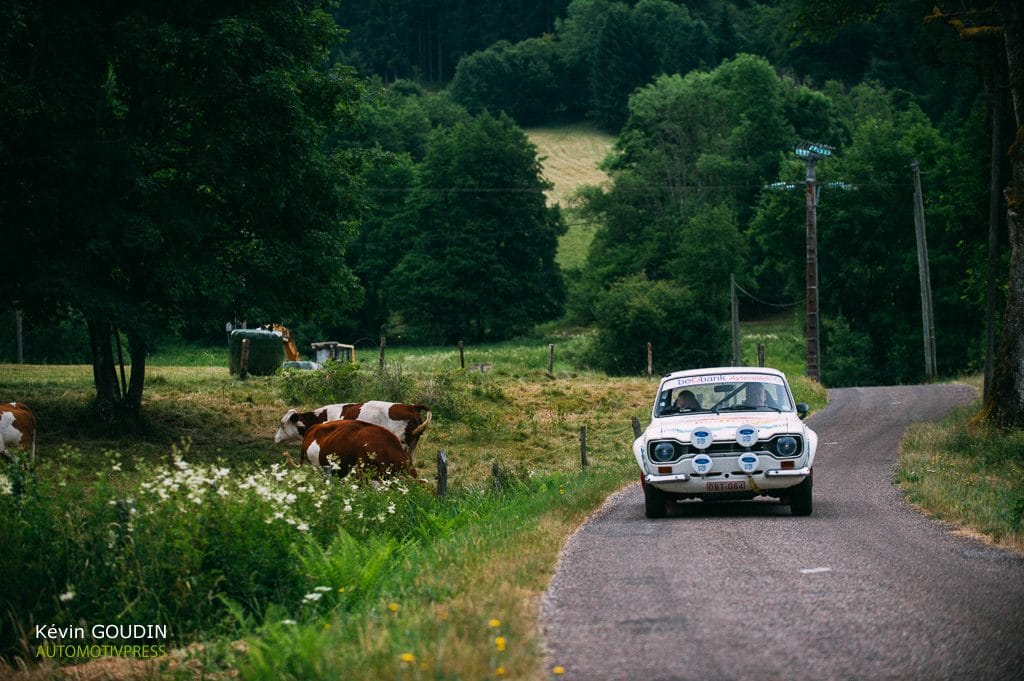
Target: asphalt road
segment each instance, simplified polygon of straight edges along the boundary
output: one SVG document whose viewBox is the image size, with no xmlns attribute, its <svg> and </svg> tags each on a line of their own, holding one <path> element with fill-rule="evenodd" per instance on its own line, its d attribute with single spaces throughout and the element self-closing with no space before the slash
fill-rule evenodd
<svg viewBox="0 0 1024 681">
<path fill-rule="evenodd" d="M 805 518 L 791 516 L 787 507 L 764 501 L 721 503 L 687 502 L 674 508 L 667 519 L 646 520 L 639 482 L 617 493 L 569 540 L 542 604 L 541 623 L 549 667 L 565 667 L 563 679 L 579 681 L 760 680 L 1024 680 L 1024 557 L 952 534 L 949 526 L 927 519 L 906 505 L 890 481 L 900 438 L 910 422 L 938 419 L 953 406 L 970 400 L 974 392 L 965 386 L 941 385 L 830 390 L 830 406 L 807 421 L 821 437 L 815 467 L 814 513 Z"/>
</svg>

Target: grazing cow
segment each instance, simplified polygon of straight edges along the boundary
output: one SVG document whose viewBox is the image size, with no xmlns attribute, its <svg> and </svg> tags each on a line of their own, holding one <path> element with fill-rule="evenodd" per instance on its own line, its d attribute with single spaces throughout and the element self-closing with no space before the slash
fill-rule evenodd
<svg viewBox="0 0 1024 681">
<path fill-rule="evenodd" d="M 4 454 L 13 459 L 12 450 L 16 446 L 24 452 L 31 448 L 31 459 L 35 459 L 35 419 L 32 413 L 25 404 L 16 402 L 0 403 L 0 453 Z"/>
<path fill-rule="evenodd" d="M 302 438 L 307 430 L 315 424 L 340 420 L 358 420 L 384 427 L 397 437 L 405 451 L 412 457 L 420 438 L 433 418 L 428 406 L 395 403 L 380 401 L 368 401 L 364 403 L 352 403 L 325 405 L 311 412 L 300 413 L 291 408 L 282 418 L 274 441 L 278 443 Z"/>
<path fill-rule="evenodd" d="M 373 479 L 402 474 L 417 476 L 411 457 L 404 449 L 396 436 L 381 426 L 356 420 L 337 420 L 313 425 L 307 429 L 302 442 L 302 457 L 318 467 L 332 465 L 334 471 L 343 478 L 355 467 L 360 466 L 371 471 Z M 291 465 L 298 467 L 302 462 L 296 463 L 286 451 L 283 455 Z"/>
</svg>

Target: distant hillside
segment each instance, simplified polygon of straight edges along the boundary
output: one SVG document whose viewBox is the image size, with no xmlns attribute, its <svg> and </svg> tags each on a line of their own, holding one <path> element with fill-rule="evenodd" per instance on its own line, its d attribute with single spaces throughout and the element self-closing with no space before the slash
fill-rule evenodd
<svg viewBox="0 0 1024 681">
<path fill-rule="evenodd" d="M 558 264 L 564 269 L 581 268 L 584 264 L 593 235 L 593 226 L 581 222 L 572 215 L 570 198 L 580 186 L 607 184 L 609 177 L 597 167 L 612 147 L 614 137 L 586 123 L 525 129 L 529 139 L 538 147 L 538 155 L 542 160 L 544 177 L 555 186 L 547 195 L 549 204 L 559 203 L 564 210 L 569 209 L 565 216 L 569 230 L 560 239 L 557 257 Z"/>
<path fill-rule="evenodd" d="M 590 124 L 577 123 L 561 126 L 549 126 L 525 129 L 529 139 L 536 145 L 543 164 L 545 178 L 556 186 L 548 194 L 549 203 L 560 203 L 563 208 L 568 207 L 568 198 L 582 185 L 597 185 L 607 182 L 608 176 L 597 167 L 611 148 L 614 140 L 613 136 L 599 130 Z"/>
</svg>

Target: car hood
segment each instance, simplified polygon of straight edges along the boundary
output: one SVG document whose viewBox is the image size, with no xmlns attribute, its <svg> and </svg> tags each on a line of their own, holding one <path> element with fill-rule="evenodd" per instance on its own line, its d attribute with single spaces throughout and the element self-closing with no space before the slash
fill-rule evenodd
<svg viewBox="0 0 1024 681">
<path fill-rule="evenodd" d="M 741 412 L 725 414 L 694 414 L 654 419 L 642 437 L 646 440 L 663 439 L 674 439 L 682 441 L 689 441 L 691 432 L 696 429 L 702 429 L 711 432 L 714 441 L 731 440 L 735 439 L 736 429 L 741 426 L 752 426 L 758 429 L 758 439 L 765 439 L 781 433 L 804 433 L 806 429 L 804 424 L 795 413 L 757 412 Z"/>
</svg>

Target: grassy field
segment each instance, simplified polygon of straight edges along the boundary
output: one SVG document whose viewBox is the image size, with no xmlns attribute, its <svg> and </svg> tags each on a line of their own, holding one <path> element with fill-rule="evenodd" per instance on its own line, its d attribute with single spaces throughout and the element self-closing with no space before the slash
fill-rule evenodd
<svg viewBox="0 0 1024 681">
<path fill-rule="evenodd" d="M 609 178 L 598 166 L 611 149 L 615 138 L 591 125 L 581 123 L 572 125 L 531 128 L 526 130 L 528 137 L 537 147 L 542 161 L 544 177 L 555 185 L 547 194 L 549 204 L 558 204 L 562 207 L 568 228 L 560 240 L 557 258 L 559 265 L 564 269 L 575 269 L 583 266 L 596 225 L 584 221 L 575 209 L 574 193 L 583 185 L 607 186 Z"/>
<path fill-rule="evenodd" d="M 530 140 L 538 149 L 538 155 L 541 159 L 544 177 L 555 185 L 548 195 L 549 204 L 557 203 L 564 207 L 571 207 L 573 195 L 581 185 L 607 185 L 608 177 L 598 166 L 612 148 L 614 137 L 587 123 L 579 123 L 570 125 L 529 128 L 524 131 Z"/>
<path fill-rule="evenodd" d="M 12 494 L 0 495 L 0 527 L 5 544 L 0 570 L 11 577 L 0 586 L 0 601 L 10 616 L 0 623 L 4 656 L 18 655 L 32 667 L 22 678 L 57 677 L 54 660 L 39 661 L 39 641 L 24 633 L 30 622 L 166 622 L 172 631 L 160 661 L 61 659 L 62 664 L 114 665 L 121 678 L 165 678 L 236 670 L 243 679 L 486 678 L 553 678 L 542 662 L 535 623 L 540 599 L 566 537 L 610 492 L 635 479 L 630 416 L 646 422 L 655 382 L 644 377 L 616 378 L 575 368 L 570 360 L 576 337 L 557 337 L 465 349 L 466 372 L 461 370 L 455 348 L 391 348 L 380 372 L 375 357 L 363 352 L 361 369 L 237 380 L 229 375 L 219 349 L 198 352 L 199 364 L 220 356 L 221 366 L 164 366 L 194 354 L 179 347 L 153 359 L 145 396 L 144 417 L 137 425 L 103 421 L 90 410 L 91 371 L 83 366 L 4 366 L 0 372 L 0 393 L 32 404 L 39 422 L 38 464 L 26 472 L 7 468 Z M 289 406 L 316 406 L 341 384 L 352 393 L 330 395 L 334 401 L 383 395 L 431 404 L 436 416 L 416 455 L 421 476 L 432 479 L 435 453 L 443 448 L 449 457 L 450 495 L 441 501 L 416 485 L 411 489 L 325 488 L 316 470 L 285 468 L 273 435 L 279 417 Z M 810 384 L 799 386 L 799 398 L 823 407 L 825 391 Z M 581 471 L 579 435 L 586 428 L 589 466 Z M 556 343 L 554 371 L 546 371 L 547 342 Z"/>
</svg>

